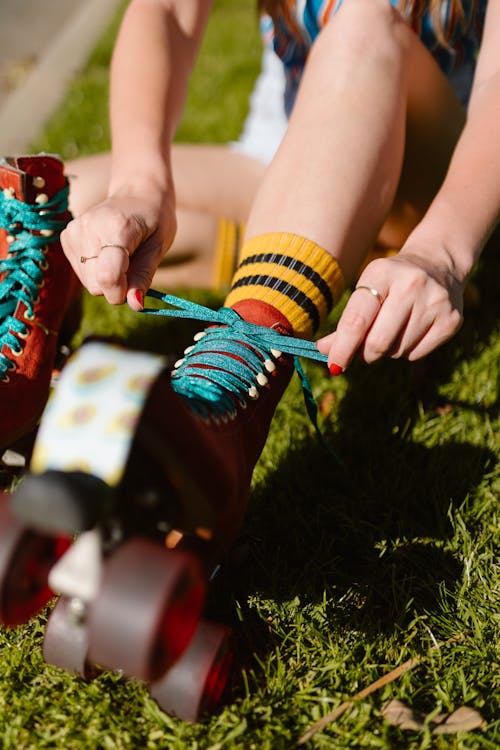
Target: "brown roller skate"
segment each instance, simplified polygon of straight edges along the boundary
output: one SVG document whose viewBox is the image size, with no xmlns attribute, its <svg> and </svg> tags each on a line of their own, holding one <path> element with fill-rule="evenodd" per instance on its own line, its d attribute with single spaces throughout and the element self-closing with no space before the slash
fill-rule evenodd
<svg viewBox="0 0 500 750">
<path fill-rule="evenodd" d="M 87 677 L 98 665 L 150 683 L 152 695 L 161 707 L 181 718 L 194 720 L 215 707 L 224 689 L 233 656 L 229 628 L 202 619 L 205 590 L 218 563 L 222 562 L 239 532 L 247 506 L 253 471 L 266 440 L 273 414 L 293 371 L 293 356 L 322 357 L 310 342 L 291 338 L 289 322 L 274 306 L 251 299 L 217 312 L 150 291 L 168 304 L 187 308 L 178 314 L 209 322 L 170 373 L 163 358 L 153 354 L 129 351 L 101 342 L 85 343 L 68 363 L 39 427 L 30 473 L 11 497 L 0 530 L 11 550 L 0 570 L 0 621 L 10 624 L 20 608 L 17 582 L 27 567 L 17 563 L 21 534 L 29 530 L 40 545 L 48 539 L 78 538 L 59 560 L 59 546 L 29 561 L 32 568 L 41 570 L 39 580 L 61 597 L 47 625 L 44 652 L 48 662 Z M 38 597 L 27 602 L 33 615 L 39 602 Z"/>
</svg>

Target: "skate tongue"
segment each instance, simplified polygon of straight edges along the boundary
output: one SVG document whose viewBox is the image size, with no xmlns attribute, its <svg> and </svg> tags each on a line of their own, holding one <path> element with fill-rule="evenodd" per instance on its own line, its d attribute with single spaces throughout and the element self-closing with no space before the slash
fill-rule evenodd
<svg viewBox="0 0 500 750">
<path fill-rule="evenodd" d="M 286 317 L 276 308 L 267 302 L 251 299 L 239 301 L 230 307 L 244 320 L 257 325 L 276 330 L 285 335 L 293 336 L 293 329 Z"/>
<path fill-rule="evenodd" d="M 36 200 L 38 194 L 46 194 L 49 198 L 53 196 L 64 188 L 66 184 L 66 179 L 62 162 L 58 157 L 47 154 L 40 154 L 32 156 L 21 156 L 14 158 L 15 166 L 28 177 L 26 185 L 26 193 L 25 200 L 31 202 Z M 37 180 L 41 182 L 37 186 Z"/>
</svg>

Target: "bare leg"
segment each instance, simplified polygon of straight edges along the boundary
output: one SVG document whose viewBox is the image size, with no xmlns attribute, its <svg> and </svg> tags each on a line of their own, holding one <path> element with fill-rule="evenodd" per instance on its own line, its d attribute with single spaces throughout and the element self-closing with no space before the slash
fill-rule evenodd
<svg viewBox="0 0 500 750">
<path fill-rule="evenodd" d="M 259 161 L 237 152 L 223 145 L 185 144 L 175 144 L 172 153 L 172 161 L 177 200 L 179 208 L 206 212 L 218 217 L 224 216 L 240 222 L 246 222 L 256 192 L 265 172 L 266 166 Z"/>
<path fill-rule="evenodd" d="M 288 129 L 281 147 L 269 168 L 253 207 L 247 231 L 249 237 L 265 232 L 284 230 L 308 237 L 327 249 L 338 259 L 348 283 L 355 277 L 364 257 L 377 239 L 386 247 L 399 247 L 422 216 L 441 182 L 464 121 L 463 111 L 447 81 L 426 49 L 385 0 L 351 0 L 344 4 L 322 32 L 312 49 Z M 325 122 L 331 122 L 331 128 L 325 128 Z"/>
<path fill-rule="evenodd" d="M 188 286 L 211 287 L 213 280 L 213 259 L 218 219 L 222 217 L 243 223 L 247 220 L 253 198 L 266 168 L 262 163 L 222 145 L 176 144 L 173 149 L 173 167 L 178 209 L 177 217 L 178 227 L 176 238 L 155 278 L 155 282 L 164 287 Z M 67 172 L 71 182 L 70 207 L 76 217 L 106 197 L 110 171 L 110 153 L 103 153 L 79 159 L 68 163 Z"/>
</svg>

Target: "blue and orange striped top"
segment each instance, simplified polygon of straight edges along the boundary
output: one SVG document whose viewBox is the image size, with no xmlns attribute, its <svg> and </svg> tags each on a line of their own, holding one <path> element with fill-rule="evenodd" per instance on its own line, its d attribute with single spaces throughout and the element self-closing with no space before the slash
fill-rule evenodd
<svg viewBox="0 0 500 750">
<path fill-rule="evenodd" d="M 265 40 L 272 43 L 276 52 L 284 64 L 287 82 L 286 104 L 288 112 L 291 107 L 310 47 L 332 14 L 336 13 L 344 0 L 285 0 L 294 22 L 294 27 L 282 16 L 275 22 L 267 16 L 262 17 L 261 26 Z M 464 11 L 464 22 L 460 22 L 453 10 L 453 4 L 448 0 L 443 0 L 442 4 L 441 17 L 449 46 L 444 46 L 437 38 L 430 13 L 426 12 L 412 27 L 434 56 L 442 70 L 448 75 L 458 68 L 466 64 L 474 64 L 481 41 L 487 0 L 461 0 Z M 393 6 L 398 6 L 398 0 L 389 0 Z"/>
</svg>

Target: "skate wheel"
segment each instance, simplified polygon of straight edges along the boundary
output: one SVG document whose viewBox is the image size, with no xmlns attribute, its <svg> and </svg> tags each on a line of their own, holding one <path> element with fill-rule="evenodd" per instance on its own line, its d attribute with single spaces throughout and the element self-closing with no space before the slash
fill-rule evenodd
<svg viewBox="0 0 500 750">
<path fill-rule="evenodd" d="M 201 621 L 191 642 L 181 657 L 160 681 L 153 684 L 150 689 L 151 696 L 165 712 L 185 721 L 196 722 L 204 713 L 213 713 L 223 694 L 230 672 L 234 656 L 230 629 L 222 625 Z"/>
<path fill-rule="evenodd" d="M 59 557 L 65 552 L 69 545 L 69 540 L 41 535 L 24 527 L 10 510 L 7 495 L 1 493 L 0 498 L 0 621 L 5 625 L 13 627 L 25 623 L 42 609 L 54 595 L 47 582 L 50 569 Z"/>
<path fill-rule="evenodd" d="M 49 617 L 45 630 L 43 646 L 43 655 L 46 662 L 69 672 L 85 678 L 90 678 L 94 671 L 87 660 L 88 644 L 87 627 L 74 610 L 72 600 L 68 597 L 60 597 L 56 603 Z"/>
<path fill-rule="evenodd" d="M 106 562 L 101 587 L 95 600 L 90 605 L 88 618 L 89 634 L 89 657 L 92 663 L 114 670 L 122 670 L 126 675 L 150 682 L 160 678 L 187 646 L 198 623 L 204 599 L 205 585 L 203 573 L 197 557 L 175 550 L 169 550 L 149 540 L 137 538 L 129 541 L 117 549 Z"/>
</svg>

